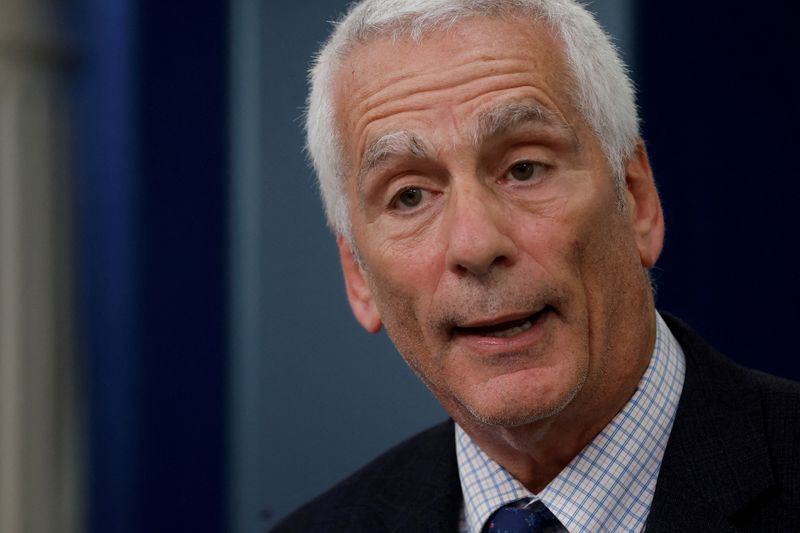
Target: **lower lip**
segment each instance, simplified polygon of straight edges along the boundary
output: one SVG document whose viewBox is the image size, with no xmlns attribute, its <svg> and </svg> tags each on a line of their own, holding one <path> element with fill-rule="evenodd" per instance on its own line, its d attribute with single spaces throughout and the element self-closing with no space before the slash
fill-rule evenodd
<svg viewBox="0 0 800 533">
<path fill-rule="evenodd" d="M 527 349 L 541 343 L 548 325 L 553 317 L 553 310 L 548 308 L 540 313 L 536 320 L 529 329 L 513 337 L 499 337 L 462 333 L 457 334 L 453 339 L 455 343 L 471 350 L 488 354 L 497 353 L 516 352 Z"/>
</svg>

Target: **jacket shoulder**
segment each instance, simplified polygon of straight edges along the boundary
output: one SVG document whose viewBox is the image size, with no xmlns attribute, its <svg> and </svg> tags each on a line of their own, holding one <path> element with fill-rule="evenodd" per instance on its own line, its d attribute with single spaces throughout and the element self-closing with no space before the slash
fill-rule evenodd
<svg viewBox="0 0 800 533">
<path fill-rule="evenodd" d="M 684 386 L 656 488 L 648 529 L 655 531 L 669 530 L 678 523 L 696 530 L 720 530 L 717 525 L 724 524 L 745 531 L 771 531 L 794 530 L 800 526 L 800 457 L 796 451 L 800 445 L 800 384 L 743 367 L 726 358 L 679 320 L 661 313 L 686 355 L 686 373 Z"/>
<path fill-rule="evenodd" d="M 406 530 L 403 525 L 408 519 L 430 508 L 436 501 L 445 509 L 452 509 L 461 503 L 456 459 L 453 421 L 447 421 L 426 430 L 397 445 L 328 490 L 302 506 L 285 518 L 270 531 L 277 533 L 320 531 L 373 532 Z"/>
</svg>

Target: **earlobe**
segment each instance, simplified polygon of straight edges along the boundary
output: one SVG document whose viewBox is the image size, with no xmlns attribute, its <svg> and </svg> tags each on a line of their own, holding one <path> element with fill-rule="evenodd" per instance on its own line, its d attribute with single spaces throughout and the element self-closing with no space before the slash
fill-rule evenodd
<svg viewBox="0 0 800 533">
<path fill-rule="evenodd" d="M 626 170 L 626 194 L 628 202 L 628 208 L 642 265 L 647 268 L 654 266 L 663 246 L 664 232 L 664 219 L 659 197 L 645 147 L 642 140 L 638 138 L 635 152 L 629 161 Z"/>
<path fill-rule="evenodd" d="M 347 296 L 352 310 L 358 322 L 370 333 L 377 333 L 381 328 L 382 322 L 364 271 L 357 261 L 347 240 L 341 236 L 337 236 L 337 241 L 344 278 Z"/>
</svg>

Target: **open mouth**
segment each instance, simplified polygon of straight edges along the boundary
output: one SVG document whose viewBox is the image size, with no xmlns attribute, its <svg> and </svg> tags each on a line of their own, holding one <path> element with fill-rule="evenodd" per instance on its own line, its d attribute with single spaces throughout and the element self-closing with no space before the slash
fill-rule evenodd
<svg viewBox="0 0 800 533">
<path fill-rule="evenodd" d="M 463 335 L 500 338 L 511 338 L 519 335 L 529 330 L 547 313 L 553 309 L 549 306 L 546 306 L 539 311 L 525 317 L 509 320 L 505 320 L 494 323 L 471 326 L 454 326 L 453 331 L 454 335 L 459 336 Z"/>
</svg>

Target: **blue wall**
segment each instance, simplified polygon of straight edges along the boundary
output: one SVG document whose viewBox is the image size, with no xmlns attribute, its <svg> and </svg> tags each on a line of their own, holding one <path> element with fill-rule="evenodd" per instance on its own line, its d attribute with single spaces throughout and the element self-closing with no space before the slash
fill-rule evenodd
<svg viewBox="0 0 800 533">
<path fill-rule="evenodd" d="M 107 531 L 131 532 L 140 504 L 136 440 L 140 409 L 136 402 L 141 374 L 139 309 L 140 300 L 138 204 L 139 184 L 137 180 L 137 111 L 135 54 L 136 32 L 132 2 L 125 1 L 85 0 L 79 4 L 75 14 L 76 33 L 84 38 L 79 43 L 79 63 L 75 74 L 76 140 L 78 192 L 75 196 L 79 232 L 78 247 L 81 304 L 86 375 L 85 379 L 88 409 L 87 506 L 89 530 L 96 533 Z"/>
<path fill-rule="evenodd" d="M 800 38 L 797 29 L 800 6 L 797 2 L 767 2 L 750 9 L 739 9 L 724 1 L 693 3 L 690 12 L 662 2 L 641 2 L 637 19 L 640 64 L 636 70 L 644 130 L 666 214 L 667 234 L 665 251 L 654 273 L 659 287 L 658 305 L 681 316 L 727 355 L 749 366 L 800 380 L 800 358 L 793 338 L 799 318 L 800 278 L 796 273 L 800 220 L 795 215 L 800 194 L 797 147 L 800 111 L 796 103 L 800 87 L 795 71 L 800 53 Z"/>
<path fill-rule="evenodd" d="M 76 6 L 75 21 L 82 40 L 75 90 L 78 123 L 80 248 L 88 402 L 88 525 L 91 532 L 223 531 L 225 524 L 227 320 L 226 300 L 227 226 L 227 4 L 213 0 L 193 2 L 190 7 L 148 0 L 84 0 Z"/>
</svg>

